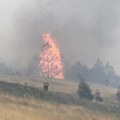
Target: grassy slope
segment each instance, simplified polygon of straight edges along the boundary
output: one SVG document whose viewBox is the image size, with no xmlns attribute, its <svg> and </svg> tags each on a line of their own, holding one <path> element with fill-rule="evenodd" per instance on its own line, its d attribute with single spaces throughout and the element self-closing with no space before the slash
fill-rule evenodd
<svg viewBox="0 0 120 120">
<path fill-rule="evenodd" d="M 57 104 L 43 101 L 39 100 L 36 100 L 31 98 L 30 97 L 29 102 L 27 98 L 19 98 L 13 97 L 8 95 L 0 94 L 0 120 L 119 120 L 118 118 L 113 115 L 110 115 L 91 111 L 84 108 L 80 106 L 73 105 Z"/>
<path fill-rule="evenodd" d="M 115 116 L 111 117 L 114 113 L 114 115 L 119 114 L 120 110 L 120 106 L 115 100 L 115 95 L 116 89 L 111 88 L 95 84 L 90 84 L 94 92 L 97 88 L 100 89 L 105 100 L 102 104 L 100 104 L 93 102 L 87 102 L 80 100 L 79 99 L 76 94 L 78 84 L 76 83 L 65 81 L 57 81 L 55 80 L 50 82 L 50 91 L 49 93 L 45 93 L 42 89 L 42 82 L 44 81 L 37 79 L 39 78 L 27 78 L 12 76 L 1 76 L 0 79 L 2 81 L 12 82 L 12 84 L 3 82 L 0 82 L 0 90 L 2 94 L 0 94 L 0 106 L 1 104 L 0 111 L 1 111 L 0 116 L 1 120 L 3 119 L 8 120 L 17 120 L 21 119 L 28 120 L 37 120 L 41 118 L 43 120 L 52 120 L 56 119 L 61 120 L 67 120 L 67 119 L 71 120 L 75 120 L 79 119 L 84 120 L 117 120 L 117 118 L 113 117 Z M 28 84 L 27 88 L 23 85 L 20 85 L 25 83 L 27 82 Z M 17 96 L 17 98 L 11 97 L 9 95 L 16 96 Z M 9 94 L 8 96 L 4 95 L 4 94 Z M 13 83 L 17 83 L 18 84 L 13 84 Z M 29 87 L 32 86 L 34 87 Z"/>
</svg>

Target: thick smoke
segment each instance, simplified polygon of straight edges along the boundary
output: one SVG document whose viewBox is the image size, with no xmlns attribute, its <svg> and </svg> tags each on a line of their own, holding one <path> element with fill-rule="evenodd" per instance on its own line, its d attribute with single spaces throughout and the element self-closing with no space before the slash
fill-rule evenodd
<svg viewBox="0 0 120 120">
<path fill-rule="evenodd" d="M 113 42 L 118 41 L 119 37 L 115 37 L 117 36 L 115 32 L 117 31 L 119 22 L 119 9 L 120 1 L 118 0 L 62 0 L 58 0 L 60 1 L 52 0 L 36 0 L 33 5 L 32 5 L 19 9 L 16 13 L 14 17 L 14 23 L 16 34 L 16 39 L 18 46 L 16 51 L 21 53 L 18 54 L 23 54 L 28 58 L 34 54 L 35 54 L 39 55 L 39 52 L 41 48 L 43 42 L 42 39 L 42 34 L 47 32 L 51 32 L 54 36 L 58 43 L 62 52 L 62 54 L 65 58 L 71 62 L 75 61 L 76 60 L 80 60 L 81 62 L 90 66 L 95 62 L 96 58 L 100 57 L 102 59 L 105 61 L 110 60 L 110 62 L 114 64 L 116 62 L 111 56 L 111 49 L 114 48 Z"/>
</svg>

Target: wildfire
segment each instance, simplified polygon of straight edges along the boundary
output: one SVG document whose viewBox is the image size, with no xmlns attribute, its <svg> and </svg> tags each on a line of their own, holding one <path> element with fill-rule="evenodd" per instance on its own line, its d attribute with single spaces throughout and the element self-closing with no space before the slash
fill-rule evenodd
<svg viewBox="0 0 120 120">
<path fill-rule="evenodd" d="M 40 54 L 40 64 L 42 73 L 44 77 L 48 77 L 53 78 L 62 79 L 64 78 L 63 71 L 63 66 L 61 60 L 61 56 L 60 51 L 57 45 L 55 40 L 52 37 L 50 33 L 45 34 L 43 36 L 44 44 L 43 49 Z"/>
</svg>

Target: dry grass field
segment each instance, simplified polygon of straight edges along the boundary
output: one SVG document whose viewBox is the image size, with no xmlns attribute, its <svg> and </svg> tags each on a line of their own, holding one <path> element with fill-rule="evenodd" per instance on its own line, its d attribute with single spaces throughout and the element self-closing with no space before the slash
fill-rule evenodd
<svg viewBox="0 0 120 120">
<path fill-rule="evenodd" d="M 120 119 L 116 116 L 116 110 L 120 109 L 118 108 L 112 112 L 111 111 L 116 103 L 116 105 L 118 104 L 115 98 L 115 94 L 117 89 L 96 84 L 93 84 L 89 83 L 89 84 L 92 89 L 93 93 L 94 93 L 96 89 L 100 89 L 103 99 L 104 97 L 104 102 L 102 103 L 97 103 L 94 101 L 87 106 L 85 102 L 83 105 L 79 105 L 79 103 L 81 104 L 83 103 L 78 101 L 78 97 L 76 93 L 79 84 L 71 81 L 63 80 L 51 80 L 50 83 L 50 89 L 49 87 L 50 92 L 48 96 L 44 98 L 44 94 L 41 92 L 43 99 L 41 99 L 41 95 L 38 99 L 34 98 L 34 96 L 38 95 L 39 96 L 39 91 L 36 91 L 35 95 L 33 90 L 33 94 L 31 90 L 34 88 L 30 88 L 28 87 L 27 89 L 23 86 L 19 86 L 19 84 L 25 85 L 23 84 L 27 83 L 27 87 L 28 86 L 32 86 L 36 88 L 40 88 L 40 90 L 42 90 L 43 86 L 43 81 L 45 80 L 38 78 L 33 78 L 13 76 L 0 76 L 0 81 L 3 81 L 13 83 L 20 83 L 16 86 L 17 85 L 12 85 L 8 86 L 8 89 L 4 88 L 1 88 L 3 86 L 0 86 L 0 115 L 0 120 L 118 120 Z M 20 97 L 13 96 L 17 93 L 21 94 L 19 95 L 24 95 L 24 93 L 28 92 L 27 94 L 30 96 Z M 68 100 L 70 96 L 71 101 L 73 96 L 78 103 L 76 104 L 75 104 Z M 55 101 L 59 101 L 60 100 L 56 100 L 65 96 L 65 99 L 63 99 L 63 102 L 55 102 L 54 103 L 54 99 L 56 99 Z M 8 91 L 7 93 L 1 92 L 2 89 Z M 66 104 L 65 105 L 64 100 L 69 102 L 71 104 Z M 15 94 L 6 94 L 10 91 Z M 58 96 L 57 93 L 61 93 L 60 95 L 61 97 Z M 16 88 L 14 89 L 13 90 L 13 86 Z M 107 110 L 108 109 L 110 109 L 110 112 Z M 19 89 L 20 90 L 22 91 L 20 93 Z M 103 112 L 106 111 L 106 109 L 108 112 Z M 120 112 L 118 111 L 117 111 L 118 114 Z M 16 92 L 15 92 L 13 91 L 16 90 Z"/>
<path fill-rule="evenodd" d="M 32 98 L 26 99 L 28 98 L 17 98 L 12 96 L 1 94 L 0 95 L 0 120 L 118 120 L 120 119 L 111 114 L 104 114 L 96 111 L 96 112 L 91 111 L 84 108 L 80 106 L 72 105 L 55 104 L 43 101 L 39 101 Z"/>
<path fill-rule="evenodd" d="M 52 91 L 56 92 L 65 93 L 69 94 L 76 95 L 78 87 L 78 83 L 72 81 L 62 80 L 50 80 L 50 85 L 49 90 Z M 8 82 L 17 83 L 23 84 L 27 83 L 28 86 L 33 86 L 39 88 L 43 88 L 43 83 L 44 79 L 40 78 L 31 78 L 27 77 L 13 76 L 0 76 L 0 81 L 4 81 Z M 116 93 L 117 89 L 116 88 L 108 87 L 101 85 L 97 84 L 93 84 L 89 83 L 91 89 L 92 89 L 94 95 L 95 90 L 98 89 L 100 90 L 98 91 L 100 91 L 105 103 L 114 103 L 118 102 L 116 100 Z"/>
</svg>

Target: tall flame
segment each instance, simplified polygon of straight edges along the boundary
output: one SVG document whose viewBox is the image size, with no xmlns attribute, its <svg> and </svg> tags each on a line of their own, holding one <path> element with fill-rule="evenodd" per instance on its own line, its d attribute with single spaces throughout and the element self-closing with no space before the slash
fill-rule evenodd
<svg viewBox="0 0 120 120">
<path fill-rule="evenodd" d="M 52 37 L 50 33 L 45 34 L 43 36 L 44 44 L 43 49 L 40 54 L 40 64 L 42 73 L 44 77 L 49 77 L 53 78 L 62 79 L 64 78 L 63 71 L 63 66 L 61 60 L 61 56 L 60 51 L 55 41 Z"/>
</svg>

